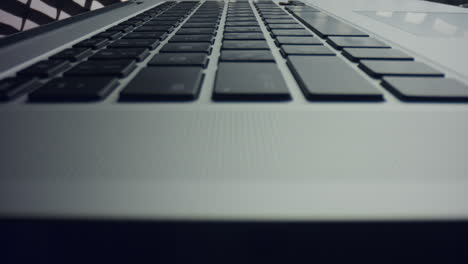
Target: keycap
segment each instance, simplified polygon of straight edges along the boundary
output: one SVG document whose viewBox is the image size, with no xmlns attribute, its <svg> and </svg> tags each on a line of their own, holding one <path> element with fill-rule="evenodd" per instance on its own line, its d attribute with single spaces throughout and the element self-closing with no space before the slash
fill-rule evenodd
<svg viewBox="0 0 468 264">
<path fill-rule="evenodd" d="M 405 101 L 417 101 L 440 102 L 468 102 L 468 86 L 454 79 L 444 78 L 407 77 L 384 77 L 383 80 L 382 85 L 393 93 L 399 98 Z"/>
<path fill-rule="evenodd" d="M 298 24 L 268 24 L 267 27 L 270 31 L 276 29 L 304 29 L 304 27 L 302 25 Z"/>
<path fill-rule="evenodd" d="M 337 49 L 348 48 L 390 48 L 390 46 L 376 39 L 369 37 L 329 37 L 327 42 L 335 48 Z"/>
<path fill-rule="evenodd" d="M 169 41 L 170 43 L 183 42 L 202 42 L 213 43 L 214 41 L 214 37 L 211 35 L 174 35 Z"/>
<path fill-rule="evenodd" d="M 91 49 L 87 48 L 71 48 L 62 51 L 57 54 L 50 57 L 50 59 L 67 60 L 75 62 L 83 59 L 91 55 L 92 53 Z"/>
<path fill-rule="evenodd" d="M 176 33 L 176 35 L 215 35 L 215 29 L 211 28 L 180 28 Z"/>
<path fill-rule="evenodd" d="M 361 60 L 359 66 L 363 70 L 371 76 L 375 78 L 379 78 L 383 76 L 432 76 L 436 77 L 438 76 L 442 77 L 444 74 L 423 63 L 414 61 L 383 61 L 365 60 Z"/>
<path fill-rule="evenodd" d="M 275 42 L 277 46 L 284 45 L 322 45 L 322 44 L 317 38 L 311 37 L 293 37 L 283 36 L 279 36 L 278 38 L 277 36 Z"/>
<path fill-rule="evenodd" d="M 217 23 L 201 23 L 187 22 L 181 27 L 184 28 L 211 28 L 216 29 L 217 25 Z"/>
<path fill-rule="evenodd" d="M 99 49 L 105 46 L 109 43 L 108 39 L 94 38 L 90 38 L 74 45 L 73 47 L 80 48 L 78 47 L 86 48 Z"/>
<path fill-rule="evenodd" d="M 85 75 L 94 76 L 113 76 L 122 78 L 127 76 L 129 74 L 136 68 L 136 63 L 132 60 L 115 60 L 111 61 L 87 61 L 79 64 L 64 74 L 67 76 L 87 76 Z"/>
<path fill-rule="evenodd" d="M 194 52 L 199 53 L 205 53 L 210 54 L 211 52 L 211 48 L 210 43 L 168 43 L 159 51 L 163 53 L 166 52 L 176 52 L 185 53 L 189 52 L 190 53 Z"/>
<path fill-rule="evenodd" d="M 120 39 L 115 41 L 107 47 L 111 48 L 143 48 L 154 49 L 160 44 L 159 40 L 149 39 Z"/>
<path fill-rule="evenodd" d="M 104 39 L 102 38 L 113 40 L 117 39 L 123 36 L 124 35 L 123 33 L 119 31 L 114 31 L 116 32 L 103 32 L 96 35 L 91 38 L 99 38 Z"/>
<path fill-rule="evenodd" d="M 395 49 L 391 49 L 359 48 L 344 48 L 343 51 L 343 55 L 352 61 L 357 62 L 362 59 L 371 60 L 414 60 L 413 58 L 404 53 L 399 50 Z"/>
<path fill-rule="evenodd" d="M 169 25 L 167 26 L 142 26 L 138 28 L 135 29 L 134 32 L 171 32 L 173 29 L 173 27 Z"/>
<path fill-rule="evenodd" d="M 281 47 L 281 51 L 280 51 L 284 58 L 290 55 L 300 55 L 321 56 L 334 56 L 335 54 L 333 51 L 326 47 L 321 45 L 282 45 Z"/>
<path fill-rule="evenodd" d="M 120 94 L 119 100 L 124 101 L 186 101 L 195 100 L 198 96 L 203 78 L 202 68 L 198 67 L 149 67 L 142 70 L 128 85 Z"/>
<path fill-rule="evenodd" d="M 223 50 L 220 57 L 220 61 L 229 62 L 273 62 L 275 61 L 273 56 L 269 50 Z"/>
<path fill-rule="evenodd" d="M 181 19 L 180 17 L 166 17 L 160 16 L 162 17 L 157 17 L 151 20 L 152 21 L 158 22 L 161 21 L 167 21 L 172 22 L 167 24 L 171 24 L 175 24 L 174 25 L 178 23 Z"/>
<path fill-rule="evenodd" d="M 227 26 L 229 27 L 225 27 L 224 32 L 233 33 L 241 33 L 258 32 L 262 32 L 260 27 L 235 27 Z"/>
<path fill-rule="evenodd" d="M 98 52 L 96 54 L 89 58 L 89 60 L 119 60 L 132 59 L 138 61 L 143 61 L 149 54 L 149 53 L 148 49 L 142 48 L 136 48 L 132 49 L 105 49 Z"/>
<path fill-rule="evenodd" d="M 265 40 L 260 40 L 242 41 L 238 41 L 227 40 L 223 41 L 222 49 L 225 50 L 269 50 L 269 46 Z"/>
<path fill-rule="evenodd" d="M 313 36 L 313 34 L 311 32 L 304 29 L 273 29 L 272 31 L 271 29 L 271 34 L 273 37 L 276 36 Z"/>
<path fill-rule="evenodd" d="M 109 77 L 66 77 L 64 78 L 54 79 L 42 87 L 31 93 L 28 97 L 29 101 L 36 102 L 70 102 L 93 101 L 101 100 L 108 96 L 116 87 L 119 83 L 116 79 Z"/>
<path fill-rule="evenodd" d="M 335 56 L 289 56 L 287 64 L 304 94 L 308 100 L 337 101 L 382 101 L 383 97 L 380 91 L 376 88 L 367 80 L 363 77 L 353 68 L 340 58 Z"/>
<path fill-rule="evenodd" d="M 142 26 L 149 26 L 166 27 L 171 27 L 177 26 L 178 23 L 176 23 L 169 21 L 148 21 Z"/>
<path fill-rule="evenodd" d="M 255 17 L 227 17 L 226 20 L 228 22 L 255 22 L 257 21 Z"/>
<path fill-rule="evenodd" d="M 263 40 L 265 39 L 262 33 L 224 33 L 224 36 L 223 36 L 225 40 Z"/>
<path fill-rule="evenodd" d="M 26 92 L 30 91 L 36 88 L 40 85 L 36 78 L 24 77 L 10 77 L 0 81 L 0 100 L 2 102 L 11 100 Z"/>
<path fill-rule="evenodd" d="M 180 23 L 176 21 L 150 21 L 148 22 L 143 25 L 152 26 L 176 26 Z"/>
<path fill-rule="evenodd" d="M 281 101 L 290 100 L 290 94 L 282 75 L 275 63 L 253 63 L 231 62 L 221 62 L 218 67 L 213 96 L 213 100 L 228 101 Z"/>
<path fill-rule="evenodd" d="M 297 24 L 299 23 L 295 20 L 290 18 L 286 19 L 264 19 L 265 23 L 270 24 L 270 23 L 277 24 Z"/>
<path fill-rule="evenodd" d="M 251 27 L 260 25 L 257 23 L 259 22 L 254 21 L 249 21 L 251 22 L 225 22 L 225 26 L 234 26 L 238 27 L 240 26 L 244 26 Z"/>
<path fill-rule="evenodd" d="M 131 32 L 133 33 L 129 33 L 122 38 L 124 39 L 157 39 L 162 40 L 168 35 L 164 32 Z"/>
<path fill-rule="evenodd" d="M 161 53 L 163 54 L 158 54 L 153 57 L 148 64 L 150 66 L 199 66 L 205 68 L 208 63 L 208 58 L 206 54 L 202 53 L 186 53 L 188 54 L 180 53 Z"/>
<path fill-rule="evenodd" d="M 281 13 L 283 14 L 263 14 L 260 16 L 264 19 L 291 19 L 291 16 L 285 13 Z"/>
<path fill-rule="evenodd" d="M 46 61 L 41 61 L 19 72 L 18 73 L 19 76 L 34 76 L 42 78 L 48 78 L 60 73 L 70 67 L 70 63 L 68 61 L 56 60 L 44 60 Z"/>
<path fill-rule="evenodd" d="M 118 25 L 113 27 L 112 27 L 108 29 L 107 28 L 107 32 L 119 31 L 122 32 L 127 33 L 131 31 L 134 27 L 130 25 Z"/>
<path fill-rule="evenodd" d="M 318 34 L 320 37 L 325 38 L 329 36 L 369 36 L 366 33 L 327 15 L 325 15 L 321 12 L 298 12 L 294 11 L 293 14 L 302 22 L 308 27 Z"/>
</svg>

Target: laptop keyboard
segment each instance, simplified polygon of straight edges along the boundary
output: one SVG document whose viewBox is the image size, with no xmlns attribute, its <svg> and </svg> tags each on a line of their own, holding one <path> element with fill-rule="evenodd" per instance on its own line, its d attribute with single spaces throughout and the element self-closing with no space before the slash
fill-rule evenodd
<svg viewBox="0 0 468 264">
<path fill-rule="evenodd" d="M 381 102 L 386 100 L 381 89 L 387 90 L 402 101 L 451 102 L 468 102 L 468 86 L 456 80 L 445 77 L 443 73 L 376 38 L 315 8 L 293 1 L 284 6 L 268 1 L 254 2 L 176 2 L 170 1 L 146 11 L 57 53 L 20 71 L 16 75 L 0 80 L 0 101 L 8 102 L 26 94 L 28 102 L 82 102 L 103 100 L 119 88 L 118 102 L 160 102 L 195 101 L 199 97 L 210 61 L 215 59 L 217 69 L 211 97 L 213 101 L 251 102 L 256 101 L 288 101 L 292 99 L 289 88 L 278 65 L 285 62 L 307 101 Z M 218 58 L 212 55 L 215 39 L 223 39 Z M 380 81 L 381 87 L 365 78 L 359 71 L 366 73 L 369 77 Z M 273 55 L 272 50 L 277 50 L 283 57 L 282 61 Z M 131 80 L 122 86 L 122 80 L 130 76 Z"/>
</svg>

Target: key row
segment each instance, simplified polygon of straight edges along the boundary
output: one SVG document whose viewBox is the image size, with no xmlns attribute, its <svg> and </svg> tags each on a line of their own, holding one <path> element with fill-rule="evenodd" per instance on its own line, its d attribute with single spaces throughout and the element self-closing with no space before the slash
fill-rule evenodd
<svg viewBox="0 0 468 264">
<path fill-rule="evenodd" d="M 224 3 L 210 2 L 205 2 L 196 10 L 161 50 L 150 61 L 147 67 L 142 69 L 132 81 L 120 92 L 119 101 L 189 101 L 197 98 L 204 78 L 204 74 L 203 69 L 207 67 L 209 60 L 208 55 L 211 54 L 212 46 L 218 28 L 218 24 L 224 8 Z M 186 27 L 187 24 L 196 23 L 205 23 L 204 28 L 198 28 Z M 203 18 L 204 22 L 197 21 L 193 22 L 197 18 Z"/>
<path fill-rule="evenodd" d="M 286 10 L 308 27 L 344 56 L 354 63 L 358 63 L 358 67 L 373 78 L 381 80 L 382 86 L 404 101 L 429 101 L 433 102 L 468 101 L 468 86 L 456 80 L 444 77 L 443 73 L 419 61 L 399 50 L 393 48 L 387 44 L 370 36 L 366 33 L 354 27 L 328 15 L 314 8 L 306 6 L 287 6 Z M 306 67 L 310 67 L 312 63 L 307 63 Z"/>
<path fill-rule="evenodd" d="M 164 38 L 174 25 L 163 25 L 154 32 L 131 32 L 135 26 L 130 24 L 145 25 L 144 22 L 149 23 L 156 19 L 161 19 L 157 23 L 168 21 L 176 21 L 174 17 L 184 17 L 195 7 L 194 3 L 183 3 L 167 2 L 134 17 L 90 38 L 77 44 L 70 48 L 50 57 L 49 60 L 41 61 L 17 73 L 17 76 L 5 79 L 0 82 L 0 101 L 7 101 L 41 86 L 46 87 L 48 83 L 44 85 L 49 79 L 61 74 L 67 78 L 74 76 L 109 76 L 123 78 L 136 68 L 135 61 L 143 61 L 149 54 L 148 49 L 154 49 L 159 45 L 159 41 Z"/>
</svg>

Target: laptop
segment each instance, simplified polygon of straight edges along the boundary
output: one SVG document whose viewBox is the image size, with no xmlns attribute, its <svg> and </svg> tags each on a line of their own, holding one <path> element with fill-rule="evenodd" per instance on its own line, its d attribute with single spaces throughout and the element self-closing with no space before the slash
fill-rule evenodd
<svg viewBox="0 0 468 264">
<path fill-rule="evenodd" d="M 288 223 L 385 222 L 459 223 L 468 220 L 468 63 L 468 9 L 425 1 L 397 0 L 310 0 L 282 2 L 276 1 L 77 1 L 10 1 L 1 2 L 0 77 L 0 217 L 9 221 L 40 219 L 58 220 L 195 222 L 199 221 Z"/>
</svg>

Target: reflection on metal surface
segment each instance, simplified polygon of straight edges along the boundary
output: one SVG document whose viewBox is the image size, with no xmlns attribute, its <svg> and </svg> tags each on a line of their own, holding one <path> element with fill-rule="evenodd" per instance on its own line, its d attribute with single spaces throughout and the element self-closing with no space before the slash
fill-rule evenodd
<svg viewBox="0 0 468 264">
<path fill-rule="evenodd" d="M 375 11 L 357 11 L 355 12 L 369 17 L 415 35 L 433 37 L 447 37 L 468 38 L 468 13 L 418 12 L 409 12 Z"/>
<path fill-rule="evenodd" d="M 65 19 L 76 15 L 95 10 L 120 2 L 124 2 L 129 0 L 0 0 L 0 37 L 4 37 L 13 34 L 27 30 L 56 21 Z"/>
</svg>

